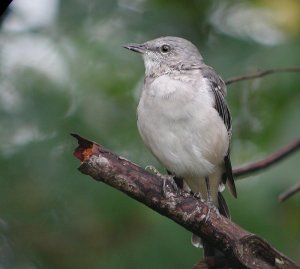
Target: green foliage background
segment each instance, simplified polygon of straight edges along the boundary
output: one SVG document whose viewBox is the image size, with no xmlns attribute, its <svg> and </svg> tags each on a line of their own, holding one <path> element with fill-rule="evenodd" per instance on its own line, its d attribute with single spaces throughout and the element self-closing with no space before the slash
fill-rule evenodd
<svg viewBox="0 0 300 269">
<path fill-rule="evenodd" d="M 152 164 L 163 171 L 162 167 L 150 154 L 143 145 L 137 131 L 135 114 L 138 92 L 144 72 L 142 59 L 123 49 L 122 45 L 131 42 L 142 42 L 163 35 L 173 35 L 187 38 L 198 46 L 207 64 L 213 66 L 224 78 L 252 72 L 258 69 L 300 65 L 300 5 L 298 0 L 280 1 L 234 1 L 228 0 L 220 1 L 196 0 L 192 1 L 128 0 L 109 1 L 99 0 L 58 1 L 52 21 L 26 27 L 26 19 L 21 30 L 11 28 L 11 18 L 16 15 L 22 23 L 22 17 L 13 6 L 3 19 L 0 35 L 0 124 L 0 268 L 54 268 L 58 269 L 97 268 L 189 268 L 200 259 L 201 253 L 190 245 L 190 233 L 179 226 L 104 184 L 96 182 L 78 172 L 79 162 L 71 155 L 77 143 L 68 134 L 74 132 L 97 142 L 142 166 Z M 298 137 L 300 132 L 300 73 L 286 73 L 273 75 L 260 79 L 234 84 L 228 88 L 228 100 L 234 117 L 232 154 L 233 166 L 237 166 L 260 159 Z M 300 180 L 299 171 L 300 155 L 297 153 L 273 168 L 237 182 L 238 200 L 226 195 L 235 222 L 252 232 L 262 236 L 282 252 L 300 263 L 300 196 L 295 196 L 281 205 L 276 199 L 280 193 Z M 241 10 L 245 11 L 241 17 L 235 17 Z M 269 25 L 269 29 L 265 30 L 265 23 Z M 261 22 L 261 16 L 268 18 Z"/>
</svg>

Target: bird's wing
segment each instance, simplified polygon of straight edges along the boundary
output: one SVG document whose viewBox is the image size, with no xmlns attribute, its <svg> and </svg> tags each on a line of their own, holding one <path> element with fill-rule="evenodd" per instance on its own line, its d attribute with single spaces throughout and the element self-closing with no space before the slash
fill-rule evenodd
<svg viewBox="0 0 300 269">
<path fill-rule="evenodd" d="M 224 82 L 216 73 L 213 68 L 209 67 L 210 66 L 205 66 L 205 68 L 201 68 L 202 73 L 203 77 L 208 80 L 211 87 L 211 90 L 215 100 L 215 108 L 218 112 L 224 123 L 228 131 L 229 139 L 231 138 L 232 121 L 229 109 L 225 100 L 226 90 L 226 86 Z M 237 197 L 236 189 L 232 172 L 232 168 L 230 158 L 230 150 L 229 150 L 224 158 L 225 174 L 227 174 L 223 176 L 223 181 L 227 182 L 230 191 L 234 197 Z"/>
<path fill-rule="evenodd" d="M 215 101 L 215 108 L 218 112 L 224 123 L 226 127 L 230 137 L 231 137 L 231 130 L 232 126 L 231 117 L 227 104 L 225 100 L 226 92 L 226 86 L 224 82 L 216 73 L 213 68 L 209 67 L 210 66 L 205 66 L 205 68 L 201 69 L 203 77 L 207 79 L 210 85 L 211 91 L 214 97 Z"/>
</svg>

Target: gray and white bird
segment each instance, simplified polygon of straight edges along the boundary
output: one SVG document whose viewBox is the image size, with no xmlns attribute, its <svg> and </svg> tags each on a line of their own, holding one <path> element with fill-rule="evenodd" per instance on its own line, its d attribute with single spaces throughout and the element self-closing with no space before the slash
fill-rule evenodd
<svg viewBox="0 0 300 269">
<path fill-rule="evenodd" d="M 140 44 L 129 44 L 123 47 L 142 54 L 145 66 L 145 77 L 144 84 L 137 110 L 137 123 L 140 134 L 144 142 L 152 153 L 172 174 L 183 179 L 192 191 L 200 194 L 202 198 L 214 204 L 224 216 L 229 217 L 228 209 L 219 189 L 226 182 L 232 194 L 236 197 L 236 190 L 232 173 L 229 150 L 231 135 L 231 116 L 225 99 L 226 87 L 223 81 L 211 67 L 205 64 L 201 55 L 196 47 L 190 42 L 182 38 L 174 37 L 162 37 Z"/>
</svg>

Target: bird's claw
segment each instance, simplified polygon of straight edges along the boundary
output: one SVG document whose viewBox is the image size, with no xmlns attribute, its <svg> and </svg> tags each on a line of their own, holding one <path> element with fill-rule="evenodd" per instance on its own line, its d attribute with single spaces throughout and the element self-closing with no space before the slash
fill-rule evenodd
<svg viewBox="0 0 300 269">
<path fill-rule="evenodd" d="M 164 177 L 163 176 L 155 167 L 151 165 L 147 165 L 145 168 L 146 171 L 152 174 L 156 175 L 160 177 Z"/>
<path fill-rule="evenodd" d="M 163 184 L 162 188 L 163 190 L 163 194 L 165 198 L 169 198 L 172 196 L 174 196 L 174 192 L 176 192 L 178 191 L 178 187 L 175 181 L 174 180 L 174 176 L 172 175 L 162 175 L 155 167 L 151 165 L 147 165 L 145 168 L 145 170 L 159 177 L 163 180 Z"/>
<path fill-rule="evenodd" d="M 200 192 L 196 192 L 192 194 L 194 195 L 193 196 L 198 199 L 202 201 L 203 203 L 204 201 Z"/>
<path fill-rule="evenodd" d="M 206 202 L 208 209 L 208 210 L 204 219 L 204 223 L 206 223 L 210 217 L 211 210 L 212 211 L 213 211 L 218 215 L 216 216 L 220 217 L 220 214 L 218 209 L 212 201 L 209 200 L 207 201 Z"/>
<path fill-rule="evenodd" d="M 178 192 L 178 187 L 175 181 L 174 180 L 174 176 L 168 175 L 162 177 L 163 181 L 163 191 L 164 195 L 166 198 L 171 196 L 175 193 L 173 192 Z"/>
<path fill-rule="evenodd" d="M 200 192 L 197 192 L 193 193 L 193 196 L 198 199 L 202 202 L 206 203 L 206 204 L 208 208 L 208 210 L 203 220 L 205 224 L 208 220 L 210 216 L 211 211 L 215 211 L 215 212 L 219 218 L 220 216 L 220 214 L 218 209 L 213 202 L 209 199 L 207 200 L 203 199 L 203 197 Z"/>
</svg>

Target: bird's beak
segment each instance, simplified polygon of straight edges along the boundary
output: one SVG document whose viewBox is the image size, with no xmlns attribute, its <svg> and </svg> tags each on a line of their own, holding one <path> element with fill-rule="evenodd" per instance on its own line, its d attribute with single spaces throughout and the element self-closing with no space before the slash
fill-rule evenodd
<svg viewBox="0 0 300 269">
<path fill-rule="evenodd" d="M 144 52 L 148 49 L 147 48 L 144 44 L 131 43 L 129 44 L 123 46 L 123 47 L 132 51 L 140 53 L 146 53 Z"/>
</svg>

